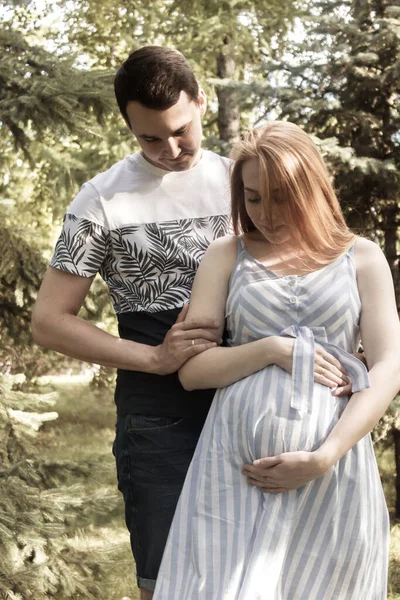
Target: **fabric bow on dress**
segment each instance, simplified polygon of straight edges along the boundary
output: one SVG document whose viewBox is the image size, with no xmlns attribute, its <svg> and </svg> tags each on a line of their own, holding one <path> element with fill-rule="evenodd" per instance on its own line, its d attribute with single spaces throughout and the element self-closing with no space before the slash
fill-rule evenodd
<svg viewBox="0 0 400 600">
<path fill-rule="evenodd" d="M 339 346 L 328 342 L 325 327 L 293 326 L 283 329 L 280 336 L 295 338 L 293 357 L 292 386 L 290 406 L 295 409 L 310 413 L 312 409 L 312 404 L 314 384 L 314 368 L 315 346 L 316 342 L 337 359 L 347 371 L 352 383 L 352 392 L 357 392 L 370 387 L 368 372 L 364 364 L 359 360 Z"/>
</svg>

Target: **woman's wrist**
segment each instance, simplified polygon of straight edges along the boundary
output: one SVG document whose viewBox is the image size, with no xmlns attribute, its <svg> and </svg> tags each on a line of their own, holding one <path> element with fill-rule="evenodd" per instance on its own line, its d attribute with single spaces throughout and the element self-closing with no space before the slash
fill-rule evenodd
<svg viewBox="0 0 400 600">
<path fill-rule="evenodd" d="M 319 448 L 313 452 L 314 457 L 316 461 L 317 467 L 322 476 L 324 474 L 332 468 L 340 458 L 336 452 L 325 443 Z"/>
<path fill-rule="evenodd" d="M 266 359 L 267 361 L 266 366 L 273 364 L 276 364 L 290 373 L 292 370 L 294 341 L 293 339 L 280 336 L 271 336 L 264 339 L 266 350 Z"/>
</svg>

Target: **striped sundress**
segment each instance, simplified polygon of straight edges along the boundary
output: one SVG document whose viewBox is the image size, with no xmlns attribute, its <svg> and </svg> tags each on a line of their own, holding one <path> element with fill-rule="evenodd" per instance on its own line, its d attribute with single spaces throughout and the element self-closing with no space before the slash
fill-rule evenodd
<svg viewBox="0 0 400 600">
<path fill-rule="evenodd" d="M 321 344 L 346 367 L 352 379 L 354 391 L 369 387 L 368 376 L 362 363 L 350 355 L 358 347 L 360 307 L 352 249 L 324 268 L 301 276 L 278 276 L 252 257 L 239 237 L 237 260 L 231 276 L 226 315 L 230 346 L 244 344 L 267 336 L 282 335 L 295 338 L 293 373 L 289 374 L 276 365 L 269 366 L 227 387 L 217 391 L 186 479 L 170 532 L 158 578 L 154 600 L 386 600 L 389 527 L 387 510 L 370 436 L 366 436 L 325 475 L 299 489 L 280 494 L 265 494 L 247 483 L 241 472 L 242 465 L 258 458 L 296 450 L 311 451 L 319 447 L 339 418 L 348 398 L 333 397 L 329 388 L 313 382 L 314 342 Z"/>
</svg>

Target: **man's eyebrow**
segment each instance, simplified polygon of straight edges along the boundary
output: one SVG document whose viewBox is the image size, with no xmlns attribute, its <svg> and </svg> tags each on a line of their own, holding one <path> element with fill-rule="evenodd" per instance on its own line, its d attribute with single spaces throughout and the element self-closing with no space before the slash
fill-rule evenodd
<svg viewBox="0 0 400 600">
<path fill-rule="evenodd" d="M 152 134 L 142 133 L 142 134 L 138 134 L 137 137 L 142 138 L 161 139 L 159 137 L 151 135 Z"/>
<path fill-rule="evenodd" d="M 189 127 L 192 123 L 192 121 L 190 121 L 184 124 L 172 133 L 171 135 L 175 135 L 180 132 L 184 130 Z M 160 139 L 162 139 L 157 136 L 156 136 L 149 134 L 145 133 L 141 133 L 136 136 L 140 138 L 145 138 Z"/>
<path fill-rule="evenodd" d="M 192 120 L 184 124 L 175 131 L 174 134 L 175 134 L 185 129 L 191 125 L 192 124 Z"/>
</svg>

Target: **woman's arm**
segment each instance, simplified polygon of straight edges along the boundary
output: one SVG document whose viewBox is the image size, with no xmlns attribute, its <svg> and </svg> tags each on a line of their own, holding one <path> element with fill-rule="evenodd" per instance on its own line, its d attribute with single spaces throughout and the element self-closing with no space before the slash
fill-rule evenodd
<svg viewBox="0 0 400 600">
<path fill-rule="evenodd" d="M 358 287 L 361 301 L 361 312 L 360 329 L 366 358 L 369 369 L 370 388 L 353 394 L 340 419 L 325 442 L 317 452 L 329 467 L 336 462 L 374 427 L 400 389 L 400 325 L 396 305 L 393 282 L 389 266 L 382 252 L 377 245 L 367 239 L 358 239 L 356 246 L 355 257 Z"/>
<path fill-rule="evenodd" d="M 400 389 L 400 325 L 397 312 L 392 277 L 387 261 L 378 246 L 370 241 L 361 238 L 357 241 L 355 257 L 358 287 L 362 306 L 361 313 L 360 327 L 367 363 L 370 368 L 369 375 L 371 387 L 353 394 L 336 425 L 320 448 L 313 452 L 292 452 L 273 457 L 260 458 L 251 465 L 245 465 L 243 472 L 248 478 L 249 482 L 261 487 L 265 492 L 276 493 L 299 487 L 327 472 L 333 465 L 374 427 Z"/>
<path fill-rule="evenodd" d="M 277 364 L 291 373 L 294 339 L 272 336 L 242 345 L 233 347 L 217 347 L 207 350 L 188 360 L 179 370 L 179 378 L 184 388 L 188 390 L 225 387 L 256 372 L 271 364 Z M 188 316 L 189 319 L 206 318 L 217 323 L 221 336 L 225 325 L 225 312 L 230 276 L 236 261 L 237 253 L 237 237 L 227 236 L 217 240 L 210 245 L 200 265 L 194 282 Z M 339 362 L 319 346 L 315 362 L 316 368 L 315 380 L 330 387 L 347 384 L 343 379 L 342 367 Z M 325 369 L 325 376 L 320 376 L 321 366 Z"/>
</svg>

